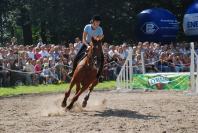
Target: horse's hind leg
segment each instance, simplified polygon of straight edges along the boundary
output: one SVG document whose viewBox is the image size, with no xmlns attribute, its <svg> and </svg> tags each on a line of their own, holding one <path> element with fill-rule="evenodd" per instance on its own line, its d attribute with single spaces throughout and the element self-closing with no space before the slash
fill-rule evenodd
<svg viewBox="0 0 198 133">
<path fill-rule="evenodd" d="M 85 108 L 87 104 L 87 102 L 89 98 L 90 94 L 95 86 L 97 85 L 98 81 L 96 79 L 91 85 L 89 88 L 89 92 L 88 93 L 85 97 L 82 104 L 82 107 Z"/>
<path fill-rule="evenodd" d="M 73 89 L 74 84 L 73 80 L 70 84 L 69 90 L 65 92 L 65 96 L 63 100 L 61 105 L 62 107 L 66 107 L 67 105 L 67 99 L 70 95 L 72 87 Z"/>
<path fill-rule="evenodd" d="M 67 109 L 70 110 L 73 106 L 74 102 L 78 100 L 79 96 L 85 91 L 86 88 L 87 90 L 88 86 L 83 86 L 80 90 L 72 99 L 71 103 L 70 103 L 68 107 L 67 105 Z"/>
</svg>

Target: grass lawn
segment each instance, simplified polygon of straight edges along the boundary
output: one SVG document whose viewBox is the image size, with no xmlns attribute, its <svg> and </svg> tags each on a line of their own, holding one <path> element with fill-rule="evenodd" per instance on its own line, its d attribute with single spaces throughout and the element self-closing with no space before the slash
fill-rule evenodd
<svg viewBox="0 0 198 133">
<path fill-rule="evenodd" d="M 60 92 L 64 92 L 67 88 L 68 90 L 69 84 L 58 84 L 56 85 L 46 85 L 30 86 L 23 86 L 9 87 L 5 87 L 7 88 L 0 87 L 0 97 L 3 96 L 11 96 L 23 94 L 28 94 L 43 93 L 47 93 Z M 103 82 L 98 84 L 95 88 L 95 90 L 110 90 L 115 89 L 116 85 L 115 86 L 115 81 L 109 81 L 107 82 Z"/>
</svg>

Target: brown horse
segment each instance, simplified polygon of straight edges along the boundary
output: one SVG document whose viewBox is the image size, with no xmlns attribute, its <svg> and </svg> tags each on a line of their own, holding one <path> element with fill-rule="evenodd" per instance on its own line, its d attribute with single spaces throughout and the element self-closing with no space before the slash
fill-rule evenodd
<svg viewBox="0 0 198 133">
<path fill-rule="evenodd" d="M 86 107 L 90 94 L 95 86 L 97 85 L 98 81 L 96 77 L 97 73 L 96 58 L 100 57 L 102 49 L 102 46 L 101 41 L 97 41 L 93 39 L 92 40 L 91 44 L 90 42 L 90 46 L 87 50 L 87 53 L 85 57 L 79 63 L 74 73 L 70 83 L 69 90 L 65 92 L 65 96 L 62 102 L 62 107 L 66 107 L 69 111 L 73 106 L 74 102 L 78 100 L 79 96 L 87 89 L 89 89 L 89 91 L 87 95 L 86 95 L 82 104 L 82 107 Z M 74 96 L 71 101 L 71 102 L 67 107 L 67 100 L 70 95 L 71 89 L 72 89 L 75 84 L 76 86 L 76 91 Z"/>
</svg>

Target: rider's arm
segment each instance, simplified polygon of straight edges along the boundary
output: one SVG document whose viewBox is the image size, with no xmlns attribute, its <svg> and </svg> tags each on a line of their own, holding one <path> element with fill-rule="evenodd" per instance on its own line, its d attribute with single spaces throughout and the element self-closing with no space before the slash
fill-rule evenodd
<svg viewBox="0 0 198 133">
<path fill-rule="evenodd" d="M 87 32 L 84 31 L 83 33 L 82 42 L 84 45 L 88 46 L 87 42 L 86 41 Z"/>
</svg>

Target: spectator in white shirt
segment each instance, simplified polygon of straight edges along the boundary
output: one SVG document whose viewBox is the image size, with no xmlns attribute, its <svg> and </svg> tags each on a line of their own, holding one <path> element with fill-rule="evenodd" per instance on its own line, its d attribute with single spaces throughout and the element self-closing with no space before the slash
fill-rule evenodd
<svg viewBox="0 0 198 133">
<path fill-rule="evenodd" d="M 74 48 L 76 52 L 78 52 L 82 45 L 82 42 L 81 42 L 79 37 L 78 37 L 76 38 L 75 39 Z"/>
<path fill-rule="evenodd" d="M 124 59 L 126 59 L 128 57 L 128 53 L 127 44 L 125 43 L 123 43 L 122 48 L 122 53 L 121 53 Z"/>
<path fill-rule="evenodd" d="M 108 54 L 112 59 L 114 57 L 115 53 L 115 46 L 111 45 L 110 47 L 109 45 L 109 50 Z"/>
<path fill-rule="evenodd" d="M 32 84 L 35 78 L 35 76 L 34 71 L 35 73 L 34 69 L 34 65 L 32 64 L 32 60 L 33 59 L 29 58 L 26 63 L 24 67 L 23 65 L 23 69 L 25 72 L 29 72 L 30 73 L 26 73 L 26 83 L 28 84 Z"/>
<path fill-rule="evenodd" d="M 28 51 L 27 52 L 28 58 L 31 58 L 33 61 L 35 59 L 34 52 L 33 53 L 33 48 L 32 47 L 28 47 Z"/>
<path fill-rule="evenodd" d="M 49 55 L 48 51 L 46 49 L 45 51 L 45 46 L 43 46 L 45 45 L 41 46 L 41 51 L 38 53 L 41 54 L 42 59 L 44 57 L 48 57 Z"/>
<path fill-rule="evenodd" d="M 118 59 L 120 58 L 118 52 L 116 51 L 116 47 L 112 45 L 109 47 L 110 51 L 109 50 L 108 54 L 111 59 L 118 61 L 116 60 L 120 60 Z"/>
</svg>

